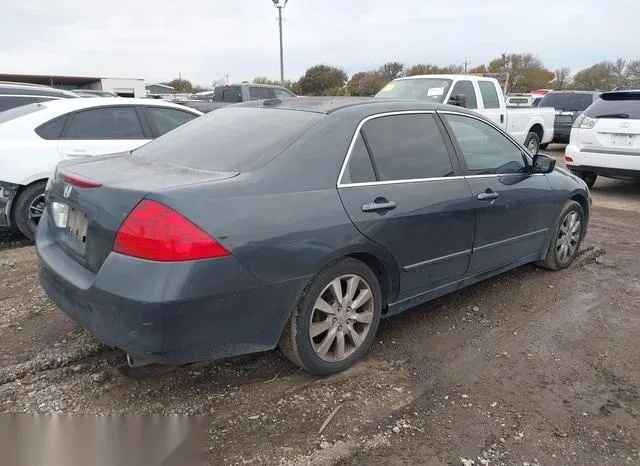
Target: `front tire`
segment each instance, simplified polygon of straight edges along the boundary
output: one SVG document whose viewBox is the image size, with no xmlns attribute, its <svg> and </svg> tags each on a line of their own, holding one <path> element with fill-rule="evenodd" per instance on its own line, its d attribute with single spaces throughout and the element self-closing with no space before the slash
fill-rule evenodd
<svg viewBox="0 0 640 466">
<path fill-rule="evenodd" d="M 532 155 L 536 155 L 540 148 L 540 139 L 537 134 L 533 132 L 529 132 L 525 141 L 525 146 L 529 151 Z"/>
<path fill-rule="evenodd" d="M 545 258 L 537 263 L 538 266 L 555 271 L 563 269 L 569 266 L 573 261 L 577 255 L 581 243 L 586 233 L 585 212 L 581 205 L 577 201 L 569 200 L 564 206 L 559 216 L 559 219 L 554 229 L 552 238 Z"/>
<path fill-rule="evenodd" d="M 367 265 L 352 258 L 343 258 L 324 268 L 311 280 L 302 292 L 293 310 L 280 341 L 280 349 L 293 363 L 315 375 L 324 376 L 340 372 L 352 366 L 366 354 L 376 333 L 380 319 L 382 298 L 380 286 L 377 277 Z"/>
<path fill-rule="evenodd" d="M 46 185 L 46 181 L 42 181 L 31 184 L 21 191 L 17 198 L 13 209 L 14 215 L 13 219 L 16 226 L 21 233 L 30 240 L 34 239 L 38 222 L 44 211 L 45 207 L 45 201 L 44 196 Z"/>
</svg>

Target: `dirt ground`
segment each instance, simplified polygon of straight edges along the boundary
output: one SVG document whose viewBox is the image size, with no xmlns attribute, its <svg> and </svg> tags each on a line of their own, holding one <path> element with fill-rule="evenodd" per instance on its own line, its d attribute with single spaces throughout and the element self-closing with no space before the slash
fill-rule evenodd
<svg viewBox="0 0 640 466">
<path fill-rule="evenodd" d="M 321 380 L 294 368 L 278 351 L 245 358 L 180 367 L 126 368 L 122 353 L 105 347 L 73 324 L 40 290 L 36 276 L 36 259 L 33 247 L 10 238 L 0 245 L 0 413 L 181 414 L 206 416 L 208 423 L 208 456 L 211 464 L 317 465 L 609 465 L 640 464 L 640 239 L 640 185 L 600 179 L 592 191 L 594 202 L 592 222 L 579 257 L 569 269 L 554 273 L 527 266 L 382 322 L 375 344 L 366 359 L 347 372 Z M 333 415 L 322 432 L 320 427 Z"/>
</svg>

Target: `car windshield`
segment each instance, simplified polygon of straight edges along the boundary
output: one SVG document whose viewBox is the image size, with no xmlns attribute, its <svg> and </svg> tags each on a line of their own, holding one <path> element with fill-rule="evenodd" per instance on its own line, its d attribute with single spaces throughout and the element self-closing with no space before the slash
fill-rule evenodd
<svg viewBox="0 0 640 466">
<path fill-rule="evenodd" d="M 640 92 L 620 92 L 613 94 L 606 94 L 600 99 L 594 103 L 585 111 L 585 115 L 592 118 L 609 118 L 632 119 L 640 119 Z"/>
<path fill-rule="evenodd" d="M 377 97 L 403 99 L 412 99 L 423 100 L 435 103 L 443 103 L 445 97 L 452 83 L 452 79 L 430 78 L 413 78 L 411 79 L 405 79 L 395 80 L 389 83 L 374 96 Z"/>
<path fill-rule="evenodd" d="M 548 93 L 543 97 L 538 106 L 541 107 L 553 107 L 557 110 L 568 111 L 583 111 L 593 103 L 593 95 L 589 93 L 559 92 L 557 92 L 559 93 Z"/>
<path fill-rule="evenodd" d="M 210 171 L 250 171 L 262 166 L 274 158 L 296 139 L 322 118 L 323 114 L 311 112 L 280 109 L 226 107 L 197 118 L 132 151 L 133 155 L 151 160 L 165 162 L 194 169 Z"/>
</svg>

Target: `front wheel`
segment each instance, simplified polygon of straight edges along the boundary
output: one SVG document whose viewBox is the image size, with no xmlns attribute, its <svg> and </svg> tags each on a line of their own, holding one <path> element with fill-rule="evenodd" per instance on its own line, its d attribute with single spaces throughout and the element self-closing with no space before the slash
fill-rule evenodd
<svg viewBox="0 0 640 466">
<path fill-rule="evenodd" d="M 14 215 L 14 221 L 16 226 L 24 236 L 30 240 L 34 240 L 37 225 L 45 209 L 45 193 L 46 181 L 41 181 L 28 186 L 21 191 L 17 198 L 13 209 Z"/>
<path fill-rule="evenodd" d="M 381 289 L 377 278 L 370 268 L 360 261 L 350 258 L 344 258 L 333 263 L 318 273 L 303 290 L 293 310 L 280 341 L 280 349 L 292 362 L 315 375 L 326 376 L 345 370 L 362 358 L 369 348 L 377 330 L 381 313 Z"/>
<path fill-rule="evenodd" d="M 546 255 L 544 259 L 538 262 L 538 265 L 549 270 L 560 270 L 566 268 L 572 263 L 576 256 L 586 231 L 585 216 L 584 210 L 578 202 L 570 200 L 564 205 L 557 224 L 554 230 L 550 245 Z"/>
</svg>

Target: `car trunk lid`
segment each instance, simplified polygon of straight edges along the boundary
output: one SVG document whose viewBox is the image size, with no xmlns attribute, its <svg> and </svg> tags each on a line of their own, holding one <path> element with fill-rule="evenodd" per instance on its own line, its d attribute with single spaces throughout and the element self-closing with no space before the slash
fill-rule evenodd
<svg viewBox="0 0 640 466">
<path fill-rule="evenodd" d="M 162 191 L 180 186 L 225 180 L 237 176 L 239 172 L 222 172 L 195 170 L 167 163 L 138 158 L 125 153 L 60 164 L 47 193 L 48 218 L 54 226 L 53 233 L 55 240 L 69 255 L 86 268 L 96 273 L 112 249 L 117 230 L 131 210 L 144 198 L 151 193 Z"/>
</svg>

